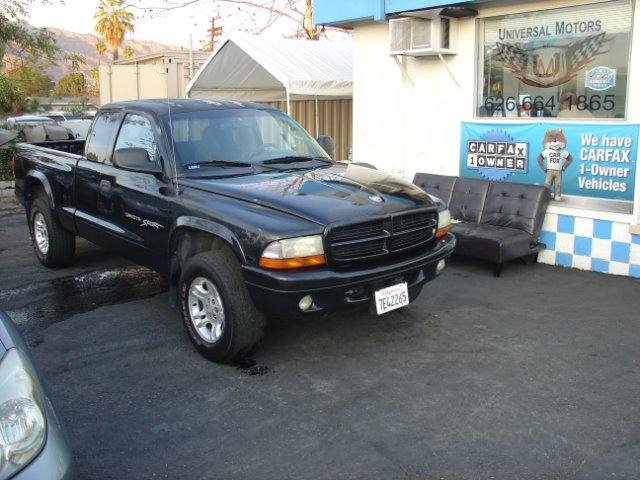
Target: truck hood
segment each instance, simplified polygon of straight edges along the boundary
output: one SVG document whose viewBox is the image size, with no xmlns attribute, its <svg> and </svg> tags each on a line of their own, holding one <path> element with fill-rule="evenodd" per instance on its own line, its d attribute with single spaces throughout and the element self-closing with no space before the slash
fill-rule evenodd
<svg viewBox="0 0 640 480">
<path fill-rule="evenodd" d="M 322 168 L 309 171 L 275 171 L 246 176 L 183 179 L 180 185 L 261 205 L 324 224 L 353 218 L 398 212 L 409 209 L 433 206 L 434 202 L 425 192 L 408 182 L 385 172 L 353 164 L 337 163 L 328 168 Z"/>
</svg>

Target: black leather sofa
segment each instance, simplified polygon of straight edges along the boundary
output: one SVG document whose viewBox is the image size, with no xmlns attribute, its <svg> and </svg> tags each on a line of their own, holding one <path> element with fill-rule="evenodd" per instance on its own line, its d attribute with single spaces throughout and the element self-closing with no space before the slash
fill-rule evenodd
<svg viewBox="0 0 640 480">
<path fill-rule="evenodd" d="M 452 218 L 451 231 L 456 237 L 456 248 L 454 254 L 485 260 L 494 264 L 494 276 L 500 276 L 502 264 L 520 257 L 529 263 L 537 262 L 537 253 L 547 247 L 538 240 L 550 196 L 549 191 L 545 186 L 520 183 L 497 182 L 477 179 L 422 173 L 417 173 L 412 182 L 430 194 L 438 197 L 448 204 Z"/>
</svg>

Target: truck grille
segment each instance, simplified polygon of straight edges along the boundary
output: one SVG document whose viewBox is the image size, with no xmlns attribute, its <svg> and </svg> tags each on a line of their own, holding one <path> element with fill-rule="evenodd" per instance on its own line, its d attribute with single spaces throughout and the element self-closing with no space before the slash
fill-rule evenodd
<svg viewBox="0 0 640 480">
<path fill-rule="evenodd" d="M 434 238 L 437 226 L 437 212 L 431 211 L 417 212 L 393 215 L 358 223 L 344 224 L 330 227 L 327 233 L 328 257 L 332 263 L 343 263 L 374 258 L 392 254 L 423 245 Z"/>
</svg>

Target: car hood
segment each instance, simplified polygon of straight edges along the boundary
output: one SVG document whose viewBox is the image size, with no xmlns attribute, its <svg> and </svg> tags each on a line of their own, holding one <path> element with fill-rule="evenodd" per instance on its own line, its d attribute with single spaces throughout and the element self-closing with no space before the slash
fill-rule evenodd
<svg viewBox="0 0 640 480">
<path fill-rule="evenodd" d="M 359 217 L 392 213 L 419 207 L 429 207 L 434 205 L 432 199 L 423 191 L 409 182 L 385 172 L 353 164 L 337 163 L 330 167 L 304 171 L 271 171 L 253 175 L 228 177 L 185 179 L 181 185 L 257 204 L 299 216 L 323 224 Z"/>
</svg>

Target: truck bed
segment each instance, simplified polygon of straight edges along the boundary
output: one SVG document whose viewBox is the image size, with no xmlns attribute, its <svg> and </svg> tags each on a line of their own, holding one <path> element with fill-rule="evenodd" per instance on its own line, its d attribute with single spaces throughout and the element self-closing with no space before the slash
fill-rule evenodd
<svg viewBox="0 0 640 480">
<path fill-rule="evenodd" d="M 30 142 L 31 145 L 52 149 L 58 151 L 69 153 L 77 155 L 82 155 L 84 151 L 85 140 L 54 140 L 52 141 L 34 142 Z"/>
</svg>

